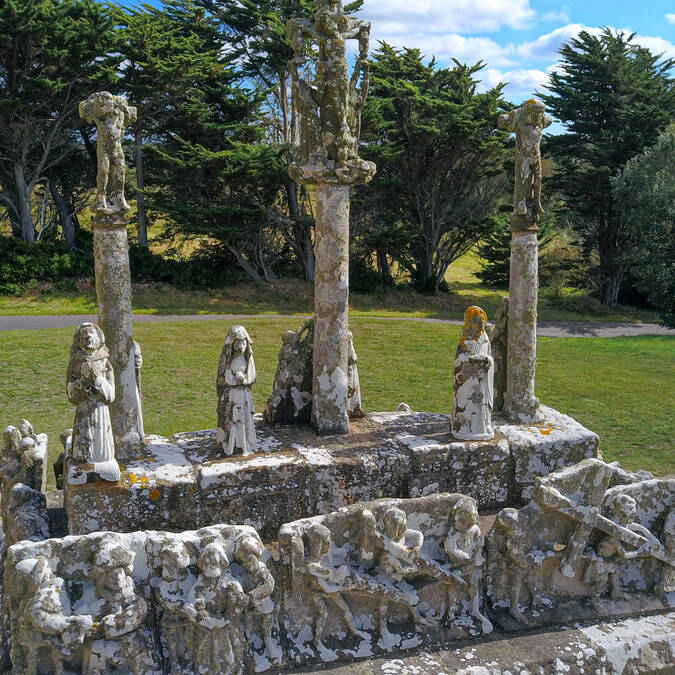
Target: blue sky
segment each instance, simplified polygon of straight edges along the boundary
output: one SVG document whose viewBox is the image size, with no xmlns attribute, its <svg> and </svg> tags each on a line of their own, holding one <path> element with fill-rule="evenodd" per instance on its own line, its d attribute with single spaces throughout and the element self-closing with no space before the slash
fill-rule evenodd
<svg viewBox="0 0 675 675">
<path fill-rule="evenodd" d="M 675 57 L 675 0 L 467 0 L 366 0 L 360 16 L 371 21 L 373 46 L 379 40 L 385 40 L 391 44 L 417 47 L 428 56 L 435 55 L 440 63 L 445 64 L 453 57 L 470 64 L 482 59 L 487 65 L 482 75 L 484 87 L 501 81 L 509 81 L 505 96 L 516 104 L 530 98 L 535 90 L 545 84 L 558 59 L 557 51 L 562 44 L 581 30 L 596 31 L 605 26 L 637 33 L 636 41 L 658 54 Z"/>
<path fill-rule="evenodd" d="M 636 41 L 656 53 L 675 58 L 675 0 L 366 0 L 359 16 L 372 22 L 371 49 L 375 48 L 378 40 L 385 40 L 395 46 L 417 47 L 427 56 L 436 56 L 438 62 L 444 65 L 453 57 L 470 64 L 482 60 L 487 64 L 482 73 L 483 87 L 493 86 L 500 81 L 510 82 L 505 91 L 506 98 L 517 104 L 531 97 L 535 90 L 546 84 L 548 76 L 558 63 L 557 51 L 562 44 L 581 30 L 598 31 L 605 26 L 637 33 Z M 118 0 L 119 4 L 136 4 L 131 0 Z M 150 0 L 151 4 L 160 5 L 159 0 Z"/>
</svg>

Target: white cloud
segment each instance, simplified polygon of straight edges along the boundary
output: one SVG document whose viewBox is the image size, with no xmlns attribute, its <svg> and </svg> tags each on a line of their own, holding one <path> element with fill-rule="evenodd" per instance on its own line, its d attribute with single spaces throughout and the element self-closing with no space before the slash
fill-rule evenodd
<svg viewBox="0 0 675 675">
<path fill-rule="evenodd" d="M 360 15 L 372 21 L 374 30 L 379 33 L 389 35 L 408 35 L 412 33 L 428 33 L 437 34 L 494 32 L 505 26 L 518 29 L 526 27 L 534 21 L 536 13 L 530 6 L 530 0 L 366 0 Z"/>
<path fill-rule="evenodd" d="M 466 37 L 458 34 L 432 35 L 418 33 L 418 34 L 396 35 L 377 35 L 375 40 L 383 40 L 393 47 L 403 47 L 418 48 L 424 56 L 430 58 L 434 55 L 438 60 L 445 61 L 454 58 L 463 63 L 473 64 L 481 60 L 492 66 L 504 66 L 515 65 L 509 55 L 509 48 L 504 48 L 489 38 L 483 37 Z"/>
<path fill-rule="evenodd" d="M 603 29 L 590 27 L 577 23 L 570 23 L 540 37 L 533 41 L 529 42 L 524 42 L 517 46 L 516 50 L 520 57 L 524 59 L 539 59 L 552 60 L 558 58 L 558 52 L 561 46 L 584 30 L 592 34 L 600 34 Z"/>
<path fill-rule="evenodd" d="M 672 24 L 675 24 L 675 14 L 669 13 L 665 15 L 665 17 L 668 22 Z"/>
<path fill-rule="evenodd" d="M 501 82 L 508 83 L 504 90 L 505 97 L 509 100 L 516 102 L 520 100 L 524 100 L 533 97 L 536 90 L 541 90 L 549 81 L 549 76 L 546 72 L 536 69 L 516 69 L 504 71 L 492 68 L 487 68 L 479 73 L 481 80 L 481 90 L 485 90 L 493 87 Z"/>
<path fill-rule="evenodd" d="M 666 58 L 675 58 L 675 45 L 663 38 L 659 37 L 642 36 L 636 35 L 634 39 L 634 42 L 650 50 L 655 55 L 662 55 Z"/>
<path fill-rule="evenodd" d="M 569 8 L 567 5 L 561 7 L 559 11 L 550 11 L 545 13 L 541 15 L 541 20 L 545 22 L 557 22 L 570 23 Z"/>
</svg>

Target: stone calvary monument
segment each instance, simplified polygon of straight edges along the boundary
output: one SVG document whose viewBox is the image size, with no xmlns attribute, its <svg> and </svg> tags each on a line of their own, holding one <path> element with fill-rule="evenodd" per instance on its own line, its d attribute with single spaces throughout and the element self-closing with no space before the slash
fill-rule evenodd
<svg viewBox="0 0 675 675">
<path fill-rule="evenodd" d="M 348 186 L 371 178 L 375 167 L 357 157 L 359 114 L 368 86 L 368 24 L 347 17 L 339 1 L 323 0 L 313 21 L 289 21 L 288 31 L 295 50 L 293 91 L 302 119 L 302 144 L 291 174 L 316 186 L 318 213 L 316 232 L 317 276 L 315 317 L 283 336 L 274 386 L 262 416 L 254 415 L 251 389 L 257 378 L 251 337 L 244 326 L 232 326 L 225 337 L 216 379 L 217 428 L 165 436 L 144 435 L 140 404 L 140 347 L 133 341 L 121 137 L 134 112 L 123 99 L 100 91 L 81 104 L 81 113 L 99 129 L 99 179 L 94 227 L 99 325 L 85 322 L 74 331 L 65 389 L 75 408 L 73 427 L 63 433 L 63 508 L 46 496 L 47 439 L 25 420 L 4 430 L 0 478 L 1 547 L 0 659 L 6 672 L 170 674 L 323 671 L 341 661 L 341 672 L 385 671 L 381 663 L 348 665 L 351 661 L 395 654 L 396 673 L 621 673 L 672 672 L 675 651 L 675 482 L 602 462 L 597 435 L 535 399 L 537 259 L 536 224 L 540 214 L 540 139 L 549 119 L 535 100 L 499 119 L 517 137 L 510 304 L 501 306 L 493 328 L 481 307 L 468 307 L 451 378 L 456 396 L 451 414 L 415 412 L 404 402 L 394 411 L 364 414 L 353 334 L 348 330 Z M 345 40 L 359 40 L 356 70 L 348 75 Z M 409 671 L 400 666 L 403 658 L 414 659 Z"/>
</svg>

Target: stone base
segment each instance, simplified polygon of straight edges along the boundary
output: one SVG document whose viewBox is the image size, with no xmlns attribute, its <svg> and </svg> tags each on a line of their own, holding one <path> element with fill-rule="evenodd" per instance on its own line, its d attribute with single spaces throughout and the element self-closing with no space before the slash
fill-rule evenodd
<svg viewBox="0 0 675 675">
<path fill-rule="evenodd" d="M 492 421 L 496 437 L 487 441 L 456 441 L 450 437 L 450 415 L 400 412 L 374 413 L 352 422 L 349 435 L 318 437 L 309 426 L 273 427 L 257 424 L 260 453 L 224 458 L 212 430 L 177 434 L 169 439 L 149 435 L 144 453 L 122 467 L 121 479 L 116 484 L 98 480 L 65 486 L 65 506 L 70 534 L 82 534 L 107 529 L 120 532 L 150 529 L 180 531 L 220 523 L 252 525 L 267 539 L 275 538 L 279 525 L 307 516 L 329 513 L 345 505 L 385 497 L 415 497 L 440 492 L 458 492 L 474 497 L 482 510 L 518 505 L 531 496 L 534 478 L 598 455 L 599 437 L 569 417 L 543 406 L 544 420 L 536 425 L 510 424 L 497 418 Z"/>
<path fill-rule="evenodd" d="M 431 673 L 453 673 L 457 675 L 503 675 L 519 673 L 537 674 L 564 673 L 568 675 L 623 675 L 643 673 L 672 673 L 675 662 L 675 613 L 629 619 L 550 630 L 533 634 L 512 636 L 496 635 L 460 647 L 414 650 L 407 654 L 363 660 L 355 663 L 331 667 L 326 664 L 302 671 L 335 675 L 417 675 Z"/>
</svg>

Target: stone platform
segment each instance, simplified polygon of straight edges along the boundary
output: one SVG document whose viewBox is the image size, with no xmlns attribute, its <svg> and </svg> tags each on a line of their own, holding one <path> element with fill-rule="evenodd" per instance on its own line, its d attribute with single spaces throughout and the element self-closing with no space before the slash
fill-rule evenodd
<svg viewBox="0 0 675 675">
<path fill-rule="evenodd" d="M 327 664 L 294 672 L 327 673 L 334 675 L 424 675 L 434 673 L 462 675 L 546 675 L 553 674 L 578 675 L 591 673 L 598 675 L 672 674 L 675 670 L 675 613 L 670 613 L 601 623 L 579 624 L 522 635 L 496 635 L 459 647 L 417 650 L 391 657 L 372 658 L 349 664 L 331 666 Z"/>
<path fill-rule="evenodd" d="M 459 492 L 474 497 L 482 511 L 520 505 L 532 497 L 533 479 L 599 454 L 599 437 L 568 416 L 543 406 L 544 420 L 533 425 L 513 424 L 494 418 L 495 437 L 489 441 L 459 442 L 449 437 L 450 416 L 441 414 L 400 412 L 372 413 L 352 423 L 349 435 L 317 437 L 309 426 L 269 427 L 256 421 L 260 453 L 225 458 L 215 440 L 215 430 L 180 433 L 168 439 L 150 435 L 144 453 L 123 466 L 119 483 L 89 482 L 68 466 L 64 500 L 70 534 L 82 534 L 102 530 L 125 532 L 150 529 L 180 531 L 223 522 L 254 526 L 265 539 L 275 538 L 281 524 L 312 515 L 325 514 L 352 503 L 386 497 L 416 497 L 439 492 Z"/>
</svg>

